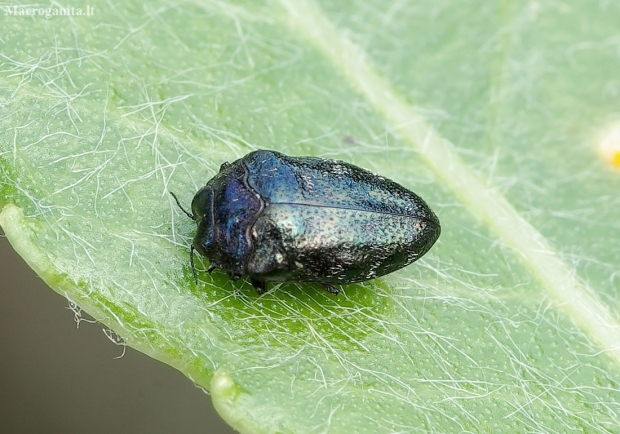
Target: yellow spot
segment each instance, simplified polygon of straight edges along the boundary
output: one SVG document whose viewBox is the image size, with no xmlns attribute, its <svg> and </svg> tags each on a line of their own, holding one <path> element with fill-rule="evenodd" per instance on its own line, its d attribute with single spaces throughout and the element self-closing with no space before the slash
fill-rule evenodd
<svg viewBox="0 0 620 434">
<path fill-rule="evenodd" d="M 608 130 L 605 135 L 601 141 L 599 148 L 601 154 L 612 166 L 620 168 L 620 123 L 617 123 Z"/>
</svg>

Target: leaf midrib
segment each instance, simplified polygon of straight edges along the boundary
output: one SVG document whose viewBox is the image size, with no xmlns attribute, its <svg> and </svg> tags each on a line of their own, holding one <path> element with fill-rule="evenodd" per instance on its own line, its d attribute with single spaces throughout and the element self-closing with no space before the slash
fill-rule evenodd
<svg viewBox="0 0 620 434">
<path fill-rule="evenodd" d="M 496 189 L 486 185 L 458 155 L 454 146 L 445 138 L 439 135 L 423 116 L 408 103 L 403 95 L 396 91 L 389 81 L 378 74 L 363 49 L 345 37 L 312 0 L 280 0 L 281 5 L 288 11 L 292 25 L 300 29 L 306 36 L 331 62 L 390 124 L 400 133 L 407 143 L 426 159 L 429 165 L 450 190 L 465 203 L 472 214 L 487 224 L 496 235 L 507 245 L 513 248 L 524 264 L 534 274 L 555 303 L 581 328 L 609 354 L 616 363 L 620 364 L 620 336 L 615 331 L 620 329 L 620 323 L 596 295 L 594 290 L 583 282 L 546 238 L 518 213 L 505 197 Z"/>
</svg>

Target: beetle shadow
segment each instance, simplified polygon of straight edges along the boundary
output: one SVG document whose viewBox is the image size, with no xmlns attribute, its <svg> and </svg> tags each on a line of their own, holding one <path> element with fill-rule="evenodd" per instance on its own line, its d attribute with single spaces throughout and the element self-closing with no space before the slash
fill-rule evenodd
<svg viewBox="0 0 620 434">
<path fill-rule="evenodd" d="M 281 345 L 283 341 L 294 347 L 306 345 L 323 345 L 327 343 L 332 347 L 350 350 L 355 347 L 365 347 L 362 343 L 371 335 L 377 335 L 377 331 L 382 329 L 391 316 L 394 306 L 390 290 L 377 282 L 339 286 L 340 293 L 335 296 L 319 285 L 306 283 L 292 283 L 270 284 L 266 293 L 258 295 L 248 279 L 244 278 L 232 283 L 223 272 L 212 275 L 214 285 L 223 285 L 221 289 L 227 293 L 218 307 L 222 308 L 227 307 L 229 327 L 240 327 L 255 332 L 260 330 L 260 340 L 273 340 L 273 345 Z M 252 333 L 248 331 L 240 334 Z"/>
<path fill-rule="evenodd" d="M 208 316 L 216 317 L 227 333 L 234 335 L 237 343 L 244 342 L 251 347 L 260 341 L 269 346 L 281 346 L 284 342 L 287 346 L 298 348 L 306 345 L 319 346 L 327 344 L 334 348 L 350 351 L 356 347 L 366 351 L 365 342 L 385 329 L 385 323 L 392 321 L 393 312 L 396 308 L 391 287 L 380 280 L 337 286 L 341 293 L 333 295 L 320 285 L 308 283 L 269 283 L 267 292 L 259 295 L 246 275 L 237 281 L 232 281 L 225 272 L 218 269 L 208 274 L 209 262 L 200 258 L 195 262 L 198 281 L 196 285 L 191 265 L 183 266 L 182 281 L 188 284 L 185 288 L 193 295 L 198 308 L 205 310 Z"/>
</svg>

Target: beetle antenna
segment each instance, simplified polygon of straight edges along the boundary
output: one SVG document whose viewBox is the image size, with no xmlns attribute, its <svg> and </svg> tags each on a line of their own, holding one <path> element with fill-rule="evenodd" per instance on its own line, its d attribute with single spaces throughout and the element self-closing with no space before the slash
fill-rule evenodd
<svg viewBox="0 0 620 434">
<path fill-rule="evenodd" d="M 170 191 L 170 193 L 175 200 L 179 208 L 191 219 L 195 221 L 196 221 L 196 217 L 192 214 L 185 210 L 181 204 L 178 198 L 174 193 Z"/>
<path fill-rule="evenodd" d="M 192 268 L 193 274 L 195 281 L 196 285 L 198 285 L 197 273 L 196 270 L 194 260 L 194 249 L 193 243 L 190 248 L 190 260 Z"/>
</svg>

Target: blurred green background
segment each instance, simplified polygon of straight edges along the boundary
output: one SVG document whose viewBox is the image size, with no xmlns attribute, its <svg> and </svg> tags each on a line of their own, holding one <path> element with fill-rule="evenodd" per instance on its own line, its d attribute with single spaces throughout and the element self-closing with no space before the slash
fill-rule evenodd
<svg viewBox="0 0 620 434">
<path fill-rule="evenodd" d="M 105 335 L 101 324 L 82 321 L 78 330 L 68 301 L 51 290 L 17 254 L 3 235 L 0 239 L 0 363 L 0 432 L 7 434 L 28 433 L 81 433 L 98 434 L 121 433 L 198 433 L 229 434 L 234 432 L 215 411 L 208 396 L 178 371 L 129 347 L 115 346 Z"/>
</svg>

